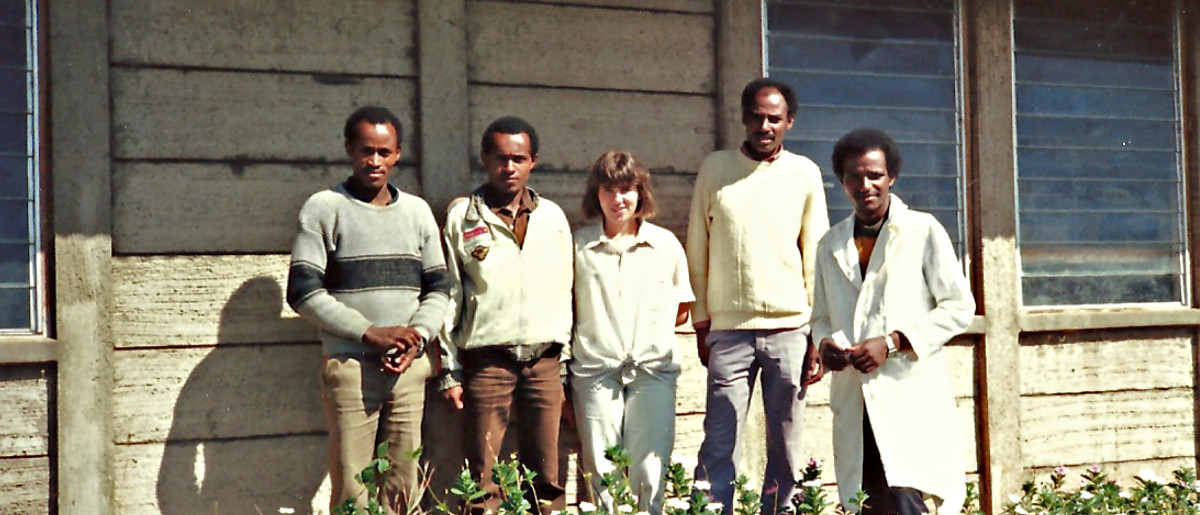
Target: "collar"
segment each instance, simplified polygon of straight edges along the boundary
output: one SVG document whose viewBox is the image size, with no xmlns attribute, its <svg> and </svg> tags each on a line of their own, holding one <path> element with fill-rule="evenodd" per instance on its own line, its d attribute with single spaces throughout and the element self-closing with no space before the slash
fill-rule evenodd
<svg viewBox="0 0 1200 515">
<path fill-rule="evenodd" d="M 349 179 L 342 182 L 342 189 L 353 198 L 361 202 L 369 203 L 369 200 L 364 200 L 357 194 L 357 190 L 352 186 Z M 399 197 L 399 190 L 389 182 L 386 185 L 391 197 L 387 205 L 391 205 L 397 202 Z"/>
<path fill-rule="evenodd" d="M 835 260 L 846 277 L 855 285 L 861 287 L 863 279 L 863 275 L 859 268 L 858 256 L 853 239 L 857 220 L 852 212 L 847 218 L 830 228 L 826 236 Z M 903 232 L 907 220 L 912 220 L 907 215 L 908 207 L 902 200 L 893 194 L 889 194 L 890 198 L 889 212 L 880 229 L 877 245 L 883 245 L 886 253 L 889 246 L 893 244 L 898 234 Z M 868 272 L 884 265 L 872 262 Z"/>
<path fill-rule="evenodd" d="M 854 237 L 877 237 L 889 219 L 891 212 L 891 198 L 889 198 L 889 208 L 885 215 L 876 223 L 872 225 L 866 225 L 854 216 L 854 222 L 853 233 Z"/>
<path fill-rule="evenodd" d="M 502 203 L 493 193 L 493 191 L 486 183 L 477 190 L 486 206 L 493 211 L 497 210 L 506 209 L 507 205 Z M 532 190 L 527 187 L 523 189 L 520 195 L 518 210 L 531 212 L 537 207 L 538 201 Z"/>
<path fill-rule="evenodd" d="M 778 159 L 781 155 L 783 150 L 783 146 L 782 144 L 777 147 L 769 154 L 764 156 L 751 149 L 748 143 L 744 142 L 743 143 L 740 150 L 743 155 L 752 160 L 765 163 L 772 163 Z"/>
<path fill-rule="evenodd" d="M 488 185 L 486 183 L 476 188 L 469 196 L 470 206 L 466 215 L 466 220 L 473 221 L 483 220 L 485 211 L 491 213 L 491 207 L 487 200 Z M 522 197 L 521 206 L 523 209 L 527 209 L 531 212 L 537 208 L 540 197 L 534 189 L 526 187 Z"/>
<path fill-rule="evenodd" d="M 592 233 L 588 239 L 588 243 L 585 244 L 585 248 L 595 248 L 601 246 L 612 246 L 611 240 L 605 233 L 603 227 L 603 220 L 590 226 L 589 229 Z M 633 247 L 643 246 L 655 247 L 654 243 L 647 237 L 647 231 L 645 229 L 647 222 L 643 219 L 639 225 L 638 230 L 633 239 Z"/>
</svg>

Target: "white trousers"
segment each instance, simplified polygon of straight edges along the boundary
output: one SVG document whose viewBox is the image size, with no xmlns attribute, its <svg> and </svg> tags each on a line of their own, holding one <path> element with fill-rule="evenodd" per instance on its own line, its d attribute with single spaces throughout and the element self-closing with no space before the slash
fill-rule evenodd
<svg viewBox="0 0 1200 515">
<path fill-rule="evenodd" d="M 592 495 L 612 514 L 611 498 L 600 486 L 602 475 L 614 471 L 614 465 L 605 458 L 605 449 L 618 444 L 627 451 L 632 461 L 628 472 L 632 490 L 639 500 L 642 509 L 653 515 L 661 514 L 665 483 L 663 477 L 669 464 L 674 442 L 676 374 L 651 374 L 636 368 L 632 373 L 632 380 L 624 385 L 620 373 L 575 378 L 573 382 L 573 397 L 581 445 L 581 456 L 584 469 L 589 476 Z M 630 378 L 630 371 L 625 372 L 626 381 Z"/>
</svg>

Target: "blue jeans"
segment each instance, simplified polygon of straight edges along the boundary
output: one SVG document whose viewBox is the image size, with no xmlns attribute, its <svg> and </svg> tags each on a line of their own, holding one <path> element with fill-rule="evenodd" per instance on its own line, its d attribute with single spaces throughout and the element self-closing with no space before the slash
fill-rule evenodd
<svg viewBox="0 0 1200 515">
<path fill-rule="evenodd" d="M 712 331 L 705 342 L 710 349 L 707 386 L 707 406 L 704 424 L 705 437 L 699 452 L 696 477 L 711 482 L 713 500 L 722 503 L 725 514 L 732 512 L 733 490 L 731 484 L 736 475 L 734 453 L 746 415 L 756 379 L 761 375 L 766 420 L 767 460 L 762 492 L 763 514 L 770 514 L 787 505 L 796 488 L 806 461 L 801 446 L 806 387 L 802 384 L 807 375 L 808 327 L 798 329 Z"/>
</svg>

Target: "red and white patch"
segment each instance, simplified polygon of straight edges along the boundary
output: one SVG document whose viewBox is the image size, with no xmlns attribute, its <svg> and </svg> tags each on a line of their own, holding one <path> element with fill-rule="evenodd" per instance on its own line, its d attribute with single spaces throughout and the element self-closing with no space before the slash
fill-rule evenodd
<svg viewBox="0 0 1200 515">
<path fill-rule="evenodd" d="M 485 226 L 481 225 L 465 232 L 463 236 L 465 241 L 468 241 L 475 238 L 487 233 L 489 229 Z"/>
</svg>

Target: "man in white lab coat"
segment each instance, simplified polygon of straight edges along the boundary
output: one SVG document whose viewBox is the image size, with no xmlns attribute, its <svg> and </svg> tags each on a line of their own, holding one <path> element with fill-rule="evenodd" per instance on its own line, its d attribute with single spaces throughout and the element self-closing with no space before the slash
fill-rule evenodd
<svg viewBox="0 0 1200 515">
<path fill-rule="evenodd" d="M 900 173 L 901 155 L 892 139 L 877 129 L 858 129 L 845 135 L 834 147 L 833 162 L 835 174 L 854 207 L 854 214 L 831 228 L 818 244 L 812 325 L 814 339 L 820 342 L 821 359 L 832 373 L 831 395 L 836 477 L 842 503 L 849 509 L 849 501 L 860 488 L 870 496 L 863 514 L 927 513 L 924 497 L 931 496 L 941 503 L 941 513 L 958 513 L 965 497 L 964 457 L 957 411 L 942 345 L 968 327 L 976 307 L 946 231 L 931 214 L 911 210 L 889 191 Z"/>
</svg>

